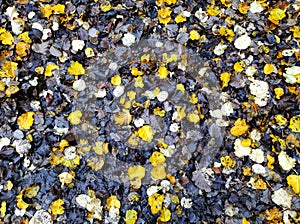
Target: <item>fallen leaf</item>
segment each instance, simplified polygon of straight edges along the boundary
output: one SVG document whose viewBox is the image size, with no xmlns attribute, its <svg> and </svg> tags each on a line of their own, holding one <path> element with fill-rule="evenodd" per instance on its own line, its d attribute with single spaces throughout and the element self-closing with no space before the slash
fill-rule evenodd
<svg viewBox="0 0 300 224">
<path fill-rule="evenodd" d="M 80 123 L 81 121 L 82 114 L 80 110 L 75 110 L 75 111 L 70 113 L 68 117 L 68 120 L 72 123 L 70 124 L 76 125 Z"/>
<path fill-rule="evenodd" d="M 119 112 L 115 115 L 114 116 L 114 120 L 116 124 L 121 125 L 129 125 L 132 120 L 132 115 L 131 115 L 129 110 L 125 109 L 123 109 L 123 110 Z"/>
<path fill-rule="evenodd" d="M 135 224 L 137 219 L 137 215 L 138 213 L 134 210 L 128 210 L 126 211 L 125 222 L 127 224 Z"/>
<path fill-rule="evenodd" d="M 30 129 L 33 124 L 34 120 L 33 115 L 36 113 L 32 112 L 29 112 L 25 113 L 18 117 L 17 122 L 19 126 L 20 129 Z"/>
<path fill-rule="evenodd" d="M 151 142 L 153 138 L 153 132 L 150 126 L 149 125 L 145 125 L 141 127 L 138 131 L 138 136 L 143 140 L 147 142 Z"/>
<path fill-rule="evenodd" d="M 106 203 L 106 207 L 109 211 L 112 206 L 113 206 L 119 209 L 121 207 L 121 203 L 115 195 L 110 196 L 109 198 L 107 198 Z"/>
<path fill-rule="evenodd" d="M 85 74 L 85 70 L 82 65 L 83 64 L 81 64 L 77 61 L 73 62 L 75 61 L 73 61 L 68 69 L 68 72 L 72 75 L 81 75 Z"/>
<path fill-rule="evenodd" d="M 291 186 L 293 190 L 296 194 L 300 194 L 300 175 L 288 175 L 286 179 L 289 186 Z"/>
<path fill-rule="evenodd" d="M 52 204 L 52 210 L 51 208 L 52 214 L 57 215 L 63 214 L 64 213 L 64 209 L 63 204 L 64 206 L 64 201 L 61 199 L 59 199 L 55 201 Z"/>
<path fill-rule="evenodd" d="M 234 126 L 230 129 L 230 133 L 234 136 L 239 136 L 244 134 L 248 131 L 249 127 L 246 123 L 246 120 L 244 119 L 239 118 L 234 122 Z"/>
</svg>

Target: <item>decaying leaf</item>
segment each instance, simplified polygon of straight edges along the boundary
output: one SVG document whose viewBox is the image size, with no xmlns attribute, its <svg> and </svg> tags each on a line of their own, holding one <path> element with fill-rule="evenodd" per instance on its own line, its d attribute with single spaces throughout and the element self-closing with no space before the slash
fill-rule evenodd
<svg viewBox="0 0 300 224">
<path fill-rule="evenodd" d="M 300 194 L 300 175 L 288 175 L 286 179 L 289 186 L 291 186 L 293 190 L 296 194 Z"/>
<path fill-rule="evenodd" d="M 57 199 L 59 200 L 55 200 L 52 204 L 52 209 L 51 207 L 52 214 L 57 215 L 63 214 L 64 213 L 64 209 L 63 204 L 64 206 L 64 201 L 61 199 Z"/>
<path fill-rule="evenodd" d="M 147 142 L 151 142 L 153 138 L 153 133 L 152 129 L 149 125 L 145 125 L 141 127 L 138 131 L 138 136 L 143 140 Z"/>
<path fill-rule="evenodd" d="M 34 120 L 33 115 L 36 113 L 32 112 L 29 112 L 25 113 L 18 117 L 17 122 L 19 126 L 20 129 L 30 129 L 33 124 Z"/>
<path fill-rule="evenodd" d="M 125 109 L 123 109 L 123 110 L 119 112 L 115 115 L 114 116 L 115 123 L 119 125 L 129 125 L 132 120 L 132 115 L 131 115 L 129 110 Z"/>
</svg>

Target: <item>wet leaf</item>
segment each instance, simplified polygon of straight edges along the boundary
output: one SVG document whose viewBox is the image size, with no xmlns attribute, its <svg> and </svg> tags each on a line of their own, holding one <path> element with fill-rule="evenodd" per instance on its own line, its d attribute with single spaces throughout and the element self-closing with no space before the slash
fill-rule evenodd
<svg viewBox="0 0 300 224">
<path fill-rule="evenodd" d="M 160 220 L 162 222 L 168 222 L 171 218 L 171 211 L 165 207 L 163 205 L 163 208 L 162 208 L 160 216 L 159 215 L 158 220 Z"/>
<path fill-rule="evenodd" d="M 47 77 L 51 77 L 53 75 L 52 72 L 54 70 L 60 68 L 58 66 L 52 63 L 49 63 L 46 67 L 44 75 Z"/>
<path fill-rule="evenodd" d="M 24 188 L 23 196 L 27 198 L 31 198 L 36 197 L 39 192 L 40 188 L 40 186 L 36 184 L 35 184 L 31 186 L 25 189 Z"/>
<path fill-rule="evenodd" d="M 141 127 L 138 131 L 138 136 L 143 140 L 147 142 L 151 142 L 153 138 L 153 133 L 152 129 L 149 125 L 145 125 Z"/>
<path fill-rule="evenodd" d="M 83 64 L 81 64 L 77 61 L 73 62 L 75 61 L 73 61 L 68 69 L 68 72 L 72 75 L 81 75 L 85 74 L 85 70 L 82 65 Z"/>
<path fill-rule="evenodd" d="M 137 215 L 138 213 L 134 210 L 127 210 L 126 212 L 125 223 L 128 224 L 135 224 L 137 219 Z"/>
<path fill-rule="evenodd" d="M 121 206 L 121 204 L 117 197 L 114 195 L 110 196 L 108 199 L 107 197 L 106 203 L 106 207 L 109 211 L 110 210 L 112 206 L 113 206 L 119 209 Z"/>
<path fill-rule="evenodd" d="M 296 115 L 298 116 L 295 116 L 290 119 L 290 123 L 289 128 L 294 132 L 295 132 L 299 133 L 300 131 L 300 115 Z"/>
<path fill-rule="evenodd" d="M 150 209 L 152 214 L 156 214 L 160 211 L 161 211 L 162 208 L 162 204 L 164 200 L 165 196 L 162 194 L 155 193 L 149 197 L 148 200 L 148 204 L 149 204 L 151 208 Z"/>
<path fill-rule="evenodd" d="M 300 194 L 300 176 L 298 175 L 288 175 L 286 179 L 289 186 L 291 186 L 293 190 L 296 194 Z"/>
<path fill-rule="evenodd" d="M 115 115 L 114 116 L 115 123 L 119 125 L 129 125 L 132 120 L 132 115 L 131 115 L 129 110 L 125 109 L 123 109 L 123 110 L 119 112 Z"/>
<path fill-rule="evenodd" d="M 57 215 L 59 215 L 64 213 L 64 209 L 63 204 L 64 206 L 64 201 L 61 199 L 59 199 L 55 201 L 52 204 L 52 209 L 51 207 L 52 214 Z"/>
<path fill-rule="evenodd" d="M 71 124 L 76 125 L 80 123 L 81 121 L 82 114 L 80 110 L 75 110 L 75 111 L 70 113 L 68 117 L 68 118 L 71 123 Z"/>
<path fill-rule="evenodd" d="M 29 112 L 25 113 L 18 117 L 17 122 L 19 126 L 20 129 L 30 129 L 33 124 L 34 120 L 33 115 L 36 113 L 32 112 Z"/>
<path fill-rule="evenodd" d="M 244 119 L 239 118 L 234 122 L 234 126 L 230 129 L 231 134 L 234 136 L 239 136 L 244 134 L 248 131 L 249 127 L 246 123 L 246 120 Z"/>
</svg>

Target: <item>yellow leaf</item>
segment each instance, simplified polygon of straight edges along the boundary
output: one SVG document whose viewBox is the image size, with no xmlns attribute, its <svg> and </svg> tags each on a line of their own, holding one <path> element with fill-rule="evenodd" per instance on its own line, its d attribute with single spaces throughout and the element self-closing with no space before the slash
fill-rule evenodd
<svg viewBox="0 0 300 224">
<path fill-rule="evenodd" d="M 188 121 L 193 123 L 195 124 L 199 122 L 200 121 L 200 117 L 197 110 L 193 111 L 190 111 L 192 112 L 188 113 L 187 117 Z"/>
<path fill-rule="evenodd" d="M 234 165 L 234 160 L 229 156 L 224 156 L 222 157 L 221 158 L 221 163 L 224 167 L 229 168 L 233 167 Z"/>
<path fill-rule="evenodd" d="M 28 31 L 25 32 L 18 35 L 18 38 L 26 43 L 30 44 L 32 41 L 29 36 Z"/>
<path fill-rule="evenodd" d="M 165 162 L 165 158 L 164 154 L 163 154 L 160 152 L 154 151 L 149 159 L 149 160 L 152 165 L 152 166 L 156 166 L 160 165 L 160 164 Z"/>
<path fill-rule="evenodd" d="M 274 8 L 276 9 L 272 9 L 270 13 L 270 19 L 276 21 L 282 20 L 282 19 L 286 17 L 286 14 L 285 13 L 282 9 L 278 8 Z"/>
<path fill-rule="evenodd" d="M 234 126 L 230 129 L 230 131 L 233 136 L 239 136 L 245 134 L 248 130 L 249 126 L 246 124 L 246 120 L 244 119 L 239 118 L 234 122 Z"/>
<path fill-rule="evenodd" d="M 223 72 L 220 77 L 220 78 L 222 82 L 222 88 L 227 87 L 230 81 L 231 75 L 231 74 L 227 72 Z"/>
<path fill-rule="evenodd" d="M 100 6 L 101 11 L 106 12 L 110 11 L 112 7 L 109 1 L 104 1 Z"/>
<path fill-rule="evenodd" d="M 167 7 L 165 8 L 161 8 L 163 9 L 158 10 L 158 18 L 160 23 L 165 24 L 169 23 L 171 20 L 171 15 L 172 11 L 171 8 Z"/>
<path fill-rule="evenodd" d="M 132 91 L 128 91 L 127 94 L 128 97 L 130 101 L 133 101 L 134 100 L 136 96 L 136 92 L 135 92 L 131 90 Z"/>
<path fill-rule="evenodd" d="M 264 181 L 263 179 L 259 178 L 255 181 L 254 180 L 253 186 L 254 188 L 259 190 L 263 190 L 267 189 L 267 185 Z"/>
<path fill-rule="evenodd" d="M 154 115 L 162 117 L 164 117 L 166 113 L 166 111 L 161 109 L 161 108 L 158 107 L 154 109 Z"/>
<path fill-rule="evenodd" d="M 103 166 L 105 162 L 103 158 L 104 157 L 98 156 L 99 157 L 94 156 L 92 157 L 89 158 L 91 159 L 87 159 L 88 165 L 90 167 L 94 170 L 97 171 L 101 170 L 101 169 Z"/>
<path fill-rule="evenodd" d="M 71 124 L 76 125 L 80 123 L 81 121 L 82 114 L 80 110 L 75 110 L 75 111 L 70 113 L 68 117 L 68 118 L 71 123 Z"/>
<path fill-rule="evenodd" d="M 236 62 L 234 65 L 234 70 L 237 72 L 242 72 L 244 69 L 246 65 L 247 64 L 243 61 L 239 62 Z"/>
<path fill-rule="evenodd" d="M 17 196 L 16 198 L 17 202 L 17 207 L 21 209 L 26 210 L 26 208 L 30 205 L 28 204 L 27 203 L 23 201 L 23 191 L 21 191 Z"/>
<path fill-rule="evenodd" d="M 293 31 L 293 34 L 294 38 L 300 38 L 300 26 L 295 26 L 291 28 L 290 27 L 290 31 Z"/>
<path fill-rule="evenodd" d="M 6 213 L 6 207 L 7 203 L 4 201 L 1 202 L 0 213 L 0 218 L 4 218 Z"/>
<path fill-rule="evenodd" d="M 63 139 L 60 143 L 59 145 L 60 149 L 64 149 L 65 147 L 69 146 L 69 142 L 67 140 Z"/>
<path fill-rule="evenodd" d="M 276 99 L 280 99 L 281 96 L 284 95 L 284 90 L 281 88 L 275 88 L 274 90 L 276 97 Z"/>
<path fill-rule="evenodd" d="M 167 78 L 168 74 L 168 71 L 166 67 L 164 66 L 160 66 L 158 70 L 158 76 L 162 79 L 163 79 Z"/>
<path fill-rule="evenodd" d="M 238 7 L 239 12 L 243 14 L 247 14 L 248 10 L 249 10 L 250 6 L 248 2 L 240 2 L 239 6 Z"/>
<path fill-rule="evenodd" d="M 95 55 L 94 50 L 91 48 L 86 48 L 85 50 L 85 54 L 87 58 L 94 57 Z"/>
<path fill-rule="evenodd" d="M 141 76 L 145 73 L 143 71 L 139 71 L 137 68 L 133 67 L 131 69 L 131 74 L 134 76 Z"/>
<path fill-rule="evenodd" d="M 274 169 L 274 166 L 273 165 L 275 161 L 275 158 L 270 155 L 267 155 L 267 162 L 268 160 L 267 167 L 270 169 Z"/>
<path fill-rule="evenodd" d="M 108 143 L 100 142 L 96 142 L 94 147 L 93 148 L 94 152 L 99 155 L 103 155 L 108 153 L 109 151 Z"/>
<path fill-rule="evenodd" d="M 166 172 L 165 168 L 166 164 L 165 163 L 162 163 L 158 164 L 156 167 L 155 165 L 151 171 L 151 174 L 152 178 L 157 179 L 157 180 L 166 178 Z"/>
<path fill-rule="evenodd" d="M 7 88 L 5 92 L 5 93 L 7 97 L 12 97 L 10 96 L 18 92 L 19 90 L 20 89 L 16 86 L 11 86 Z"/>
<path fill-rule="evenodd" d="M 27 55 L 27 50 L 30 48 L 29 44 L 28 44 L 24 42 L 18 42 L 16 45 L 16 53 L 19 55 L 17 56 L 24 57 Z"/>
<path fill-rule="evenodd" d="M 183 84 L 181 83 L 176 85 L 176 90 L 180 90 L 182 93 L 183 95 L 185 92 L 185 88 Z"/>
<path fill-rule="evenodd" d="M 272 73 L 275 69 L 273 65 L 271 64 L 266 64 L 264 67 L 264 73 L 267 75 Z"/>
<path fill-rule="evenodd" d="M 138 88 L 143 88 L 144 86 L 143 79 L 140 75 L 139 77 L 136 77 L 135 80 L 135 87 Z"/>
<path fill-rule="evenodd" d="M 0 81 L 0 91 L 4 91 L 5 89 L 5 83 L 2 81 Z"/>
<path fill-rule="evenodd" d="M 300 115 L 296 115 L 298 116 L 295 116 L 290 119 L 290 123 L 289 128 L 294 132 L 298 132 L 299 134 L 300 130 Z"/>
<path fill-rule="evenodd" d="M 119 209 L 121 206 L 121 204 L 117 197 L 114 195 L 110 196 L 109 198 L 107 198 L 106 202 L 106 206 L 109 211 L 112 206 L 113 206 Z"/>
<path fill-rule="evenodd" d="M 45 17 L 49 19 L 49 18 L 52 14 L 52 6 L 48 4 L 44 5 L 46 6 L 41 6 L 39 7 L 41 12 L 43 15 Z"/>
<path fill-rule="evenodd" d="M 34 119 L 33 117 L 34 113 L 35 112 L 28 112 L 26 113 L 25 113 L 18 117 L 17 122 L 18 124 L 20 129 L 31 129 L 29 128 L 33 125 Z"/>
<path fill-rule="evenodd" d="M 293 191 L 297 194 L 300 194 L 300 175 L 290 175 L 286 178 L 287 180 L 288 185 L 292 187 Z"/>
<path fill-rule="evenodd" d="M 247 218 L 243 218 L 242 220 L 242 224 L 252 224 L 250 222 L 245 219 Z"/>
<path fill-rule="evenodd" d="M 275 114 L 275 119 L 277 124 L 281 126 L 283 126 L 287 123 L 287 119 L 283 116 L 279 114 L 277 114 L 276 116 Z"/>
<path fill-rule="evenodd" d="M 15 76 L 15 72 L 17 69 L 18 64 L 16 62 L 6 61 L 5 61 L 3 65 L 1 70 L 0 71 L 0 77 L 6 78 L 10 78 L 14 79 L 16 75 Z"/>
<path fill-rule="evenodd" d="M 11 190 L 13 187 L 13 183 L 9 180 L 8 182 L 7 180 L 7 184 L 6 188 L 7 190 Z"/>
<path fill-rule="evenodd" d="M 190 33 L 190 39 L 193 40 L 199 40 L 201 36 L 200 35 L 198 31 L 197 30 L 194 30 L 190 31 L 189 35 Z"/>
<path fill-rule="evenodd" d="M 134 133 L 132 133 L 128 139 L 127 141 L 129 145 L 130 144 L 132 146 L 138 146 L 138 137 L 136 132 Z"/>
<path fill-rule="evenodd" d="M 80 163 L 80 159 L 79 155 L 76 155 L 75 158 L 70 160 L 65 158 L 66 157 L 62 157 L 60 161 L 61 164 L 66 167 L 71 168 L 76 168 Z"/>
<path fill-rule="evenodd" d="M 216 15 L 220 14 L 221 11 L 218 6 L 216 6 L 212 4 L 210 5 L 208 5 L 206 10 L 208 15 L 213 16 L 218 16 Z"/>
<path fill-rule="evenodd" d="M 184 105 L 183 107 L 179 106 L 176 105 L 175 107 L 178 114 L 177 116 L 179 120 L 180 119 L 181 120 L 186 117 L 186 115 L 185 111 L 186 107 Z"/>
<path fill-rule="evenodd" d="M 123 110 L 119 112 L 115 115 L 114 116 L 115 123 L 119 125 L 129 125 L 132 120 L 132 115 L 131 115 L 129 110 L 125 109 L 123 109 Z"/>
<path fill-rule="evenodd" d="M 127 210 L 126 212 L 125 223 L 128 224 L 135 224 L 137 219 L 137 215 L 138 213 L 134 210 Z"/>
<path fill-rule="evenodd" d="M 232 0 L 220 0 L 223 5 L 227 7 L 230 7 L 232 4 Z"/>
<path fill-rule="evenodd" d="M 77 61 L 73 62 L 75 61 L 73 61 L 68 69 L 68 72 L 72 75 L 81 75 L 85 74 L 85 70 L 82 65 L 83 64 L 81 64 Z"/>
<path fill-rule="evenodd" d="M 161 212 L 160 217 L 159 215 L 158 220 L 160 220 L 162 222 L 168 222 L 171 218 L 171 214 L 170 210 L 163 206 L 163 207 L 160 212 Z"/>
<path fill-rule="evenodd" d="M 199 103 L 198 102 L 198 98 L 196 94 L 194 93 L 190 96 L 189 101 L 190 102 L 193 104 Z"/>
<path fill-rule="evenodd" d="M 165 197 L 163 194 L 154 193 L 154 194 L 149 197 L 148 200 L 148 204 L 150 205 L 150 209 L 152 214 L 157 214 L 160 210 L 161 212 L 163 202 Z"/>
<path fill-rule="evenodd" d="M 153 132 L 150 126 L 149 125 L 145 125 L 139 129 L 138 132 L 138 136 L 143 140 L 147 142 L 151 142 L 153 138 Z"/>
<path fill-rule="evenodd" d="M 64 206 L 64 201 L 61 199 L 59 199 L 55 201 L 52 204 L 52 210 L 51 208 L 52 214 L 57 215 L 63 214 L 64 213 L 64 209 L 63 204 Z"/>
<path fill-rule="evenodd" d="M 145 175 L 146 170 L 145 169 L 145 168 L 139 165 L 135 165 L 137 166 L 133 166 L 128 169 L 128 175 L 131 181 L 132 180 L 136 178 L 142 179 Z"/>
<path fill-rule="evenodd" d="M 60 68 L 58 66 L 52 63 L 49 63 L 46 67 L 44 75 L 47 77 L 51 77 L 53 75 L 52 72 L 54 70 Z"/>
<path fill-rule="evenodd" d="M 52 10 L 57 14 L 64 14 L 65 12 L 65 5 L 61 4 L 57 4 L 57 5 L 52 6 Z"/>
<path fill-rule="evenodd" d="M 26 198 L 31 198 L 36 197 L 40 189 L 40 186 L 36 184 L 35 184 L 31 186 L 25 189 L 24 188 L 23 196 Z"/>
<path fill-rule="evenodd" d="M 176 24 L 177 23 L 181 23 L 186 21 L 186 17 L 182 16 L 182 14 L 178 14 L 175 19 Z"/>
<path fill-rule="evenodd" d="M 2 44 L 7 45 L 12 45 L 14 43 L 14 39 L 11 33 L 7 31 L 6 31 L 0 34 L 0 41 L 2 41 Z"/>
<path fill-rule="evenodd" d="M 111 83 L 115 86 L 119 86 L 122 82 L 122 80 L 119 74 L 114 75 L 111 79 Z"/>
</svg>

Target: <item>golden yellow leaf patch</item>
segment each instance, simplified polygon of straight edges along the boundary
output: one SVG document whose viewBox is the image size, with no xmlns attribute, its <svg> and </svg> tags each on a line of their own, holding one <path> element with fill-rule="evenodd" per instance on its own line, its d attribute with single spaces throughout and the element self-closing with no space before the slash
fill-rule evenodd
<svg viewBox="0 0 300 224">
<path fill-rule="evenodd" d="M 158 220 L 160 220 L 162 222 L 168 222 L 171 218 L 171 214 L 170 210 L 163 206 L 163 207 L 160 212 L 161 212 L 160 217 L 159 215 Z"/>
<path fill-rule="evenodd" d="M 122 80 L 119 74 L 114 75 L 111 79 L 111 83 L 115 86 L 119 86 L 122 82 Z"/>
<path fill-rule="evenodd" d="M 158 10 L 158 19 L 160 23 L 165 24 L 169 23 L 171 20 L 171 15 L 172 11 L 171 8 L 167 7 L 165 8 L 161 8 L 163 9 Z"/>
<path fill-rule="evenodd" d="M 129 110 L 125 109 L 123 109 L 123 110 L 119 112 L 115 115 L 114 116 L 115 123 L 119 125 L 129 125 L 132 120 L 132 115 L 131 115 Z"/>
<path fill-rule="evenodd" d="M 279 114 L 278 114 L 276 115 L 275 116 L 275 120 L 278 125 L 283 126 L 287 123 L 287 119 L 283 116 Z"/>
<path fill-rule="evenodd" d="M 134 210 L 128 210 L 126 211 L 125 222 L 127 224 L 135 224 L 137 219 L 137 215 L 138 213 Z"/>
<path fill-rule="evenodd" d="M 248 11 L 250 7 L 249 3 L 245 2 L 240 2 L 239 6 L 238 7 L 239 12 L 243 14 L 247 14 Z"/>
<path fill-rule="evenodd" d="M 64 206 L 64 201 L 61 199 L 57 199 L 59 200 L 55 200 L 52 204 L 52 209 L 51 207 L 52 214 L 57 215 L 63 214 L 64 213 L 64 209 L 63 204 Z"/>
<path fill-rule="evenodd" d="M 178 14 L 175 18 L 175 22 L 177 23 L 181 23 L 186 21 L 186 17 L 182 16 L 182 14 Z"/>
<path fill-rule="evenodd" d="M 14 39 L 11 33 L 7 31 L 5 30 L 7 29 L 1 28 L 0 29 L 0 41 L 1 41 L 3 45 L 12 45 L 14 43 Z"/>
<path fill-rule="evenodd" d="M 18 42 L 16 45 L 16 54 L 17 52 L 18 56 L 23 57 L 27 56 L 27 51 L 29 50 L 30 46 L 30 45 L 24 42 Z"/>
<path fill-rule="evenodd" d="M 208 5 L 206 10 L 208 15 L 212 16 L 216 16 L 220 14 L 221 11 L 219 7 L 212 4 L 210 5 Z"/>
<path fill-rule="evenodd" d="M 153 138 L 153 133 L 152 129 L 149 125 L 145 125 L 141 127 L 138 131 L 138 135 L 142 140 L 147 142 L 151 142 Z"/>
<path fill-rule="evenodd" d="M 231 74 L 227 72 L 223 72 L 220 77 L 220 79 L 222 82 L 222 88 L 227 87 L 228 87 L 229 81 L 230 83 Z"/>
<path fill-rule="evenodd" d="M 109 1 L 104 1 L 100 6 L 101 11 L 106 12 L 110 11 L 112 7 Z"/>
<path fill-rule="evenodd" d="M 65 6 L 63 4 L 59 4 L 51 6 L 52 5 L 47 4 L 43 6 L 41 6 L 39 7 L 41 12 L 43 15 L 45 17 L 49 19 L 49 18 L 53 13 L 56 14 L 63 14 L 65 11 Z"/>
<path fill-rule="evenodd" d="M 0 77 L 6 78 L 10 78 L 14 79 L 16 75 L 15 74 L 15 73 L 17 69 L 18 64 L 16 62 L 6 61 L 5 61 L 0 71 Z"/>
<path fill-rule="evenodd" d="M 76 125 L 80 123 L 81 121 L 82 114 L 80 110 L 75 110 L 75 111 L 70 113 L 68 117 L 68 120 L 72 123 L 70 124 Z"/>
<path fill-rule="evenodd" d="M 85 70 L 82 65 L 82 64 L 77 61 L 73 62 L 75 61 L 73 61 L 68 69 L 68 72 L 72 75 L 81 75 L 85 74 Z"/>
<path fill-rule="evenodd" d="M 230 129 L 230 133 L 234 136 L 239 136 L 245 134 L 248 130 L 249 129 L 249 125 L 246 124 L 246 120 L 244 119 L 239 118 L 234 122 L 234 126 Z"/>
<path fill-rule="evenodd" d="M 224 167 L 228 168 L 232 168 L 235 164 L 234 160 L 229 156 L 224 156 L 222 157 L 221 158 L 221 163 Z"/>
<path fill-rule="evenodd" d="M 284 90 L 281 88 L 275 88 L 274 90 L 276 97 L 276 99 L 280 99 L 280 97 L 284 95 Z"/>
<path fill-rule="evenodd" d="M 237 72 L 242 72 L 244 69 L 246 65 L 247 64 L 243 61 L 239 62 L 236 62 L 234 65 L 234 70 Z"/>
<path fill-rule="evenodd" d="M 7 205 L 6 207 L 7 203 L 4 201 L 1 202 L 0 213 L 0 218 L 4 218 L 6 213 L 6 209 Z"/>
<path fill-rule="evenodd" d="M 272 73 L 275 69 L 273 65 L 271 64 L 266 64 L 264 67 L 264 73 L 267 75 Z"/>
<path fill-rule="evenodd" d="M 139 189 L 141 186 L 141 179 L 145 176 L 146 170 L 145 168 L 139 165 L 135 165 L 137 166 L 130 167 L 128 170 L 128 174 L 130 181 L 130 185 L 135 189 Z"/>
<path fill-rule="evenodd" d="M 109 211 L 112 206 L 113 206 L 119 209 L 121 206 L 121 204 L 117 197 L 114 195 L 110 196 L 108 199 L 107 197 L 106 203 L 106 207 Z"/>
<path fill-rule="evenodd" d="M 58 175 L 59 179 L 62 184 L 63 187 L 65 184 L 70 184 L 72 181 L 74 177 L 74 174 L 68 172 L 64 172 Z"/>
<path fill-rule="evenodd" d="M 23 196 L 26 198 L 31 198 L 36 197 L 40 189 L 40 186 L 36 184 L 33 185 L 29 187 L 24 189 Z"/>
<path fill-rule="evenodd" d="M 160 210 L 161 212 L 163 202 L 165 197 L 164 194 L 161 194 L 155 193 L 149 197 L 148 200 L 148 204 L 150 205 L 150 209 L 152 214 L 157 214 Z"/>
<path fill-rule="evenodd" d="M 29 112 L 25 113 L 18 117 L 17 122 L 18 124 L 20 129 L 28 129 L 26 130 L 30 129 L 33 124 L 34 120 L 33 115 L 36 113 L 32 112 Z"/>
<path fill-rule="evenodd" d="M 60 68 L 58 66 L 52 63 L 49 63 L 46 67 L 44 75 L 47 77 L 51 77 L 53 75 L 52 72 L 54 70 Z"/>
<path fill-rule="evenodd" d="M 158 70 L 158 76 L 162 79 L 163 79 L 167 78 L 168 74 L 168 71 L 166 67 L 164 66 L 160 66 Z"/>
<path fill-rule="evenodd" d="M 132 67 L 131 70 L 131 74 L 134 76 L 141 76 L 145 73 L 143 71 L 139 71 L 138 68 L 134 67 Z"/>
<path fill-rule="evenodd" d="M 200 35 L 198 31 L 196 30 L 191 30 L 189 34 L 191 35 L 189 36 L 191 40 L 199 40 L 201 36 Z"/>
<path fill-rule="evenodd" d="M 290 123 L 289 128 L 294 132 L 298 132 L 299 134 L 300 130 L 300 115 L 297 115 L 295 116 L 290 119 Z"/>
<path fill-rule="evenodd" d="M 149 160 L 153 167 L 154 166 L 158 166 L 160 164 L 165 162 L 165 158 L 164 154 L 163 154 L 160 152 L 154 151 L 156 152 L 153 152 L 150 158 L 149 159 Z"/>
<path fill-rule="evenodd" d="M 293 190 L 296 194 L 300 194 L 300 175 L 288 175 L 286 179 L 289 186 L 291 186 Z"/>
<path fill-rule="evenodd" d="M 272 20 L 277 21 L 281 20 L 286 17 L 286 15 L 284 11 L 285 10 L 283 10 L 279 8 L 276 8 L 271 10 L 269 19 Z"/>
</svg>

